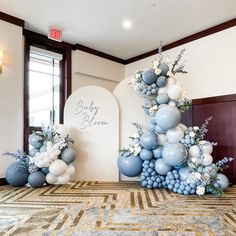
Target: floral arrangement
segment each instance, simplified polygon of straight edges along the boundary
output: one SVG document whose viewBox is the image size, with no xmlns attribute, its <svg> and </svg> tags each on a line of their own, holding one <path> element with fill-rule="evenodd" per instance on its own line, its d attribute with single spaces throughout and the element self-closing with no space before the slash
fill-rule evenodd
<svg viewBox="0 0 236 236">
<path fill-rule="evenodd" d="M 208 131 L 207 127 L 212 117 L 207 118 L 201 127 L 197 126 L 187 127 L 180 122 L 181 118 L 181 114 L 191 107 L 191 99 L 189 99 L 180 84 L 174 76 L 179 73 L 186 74 L 182 60 L 183 55 L 185 50 L 182 50 L 173 62 L 169 58 L 165 58 L 160 47 L 158 55 L 152 64 L 152 68 L 145 70 L 140 70 L 136 72 L 131 82 L 134 89 L 140 92 L 144 98 L 144 110 L 150 117 L 149 132 L 144 132 L 140 125 L 134 123 L 138 131 L 131 137 L 132 142 L 129 148 L 122 150 L 122 154 L 118 159 L 118 165 L 120 172 L 129 177 L 140 176 L 141 185 L 146 188 L 166 188 L 180 194 L 193 194 L 202 195 L 206 193 L 211 193 L 220 194 L 229 186 L 229 180 L 225 175 L 218 172 L 228 167 L 229 163 L 233 161 L 233 157 L 225 157 L 216 163 L 213 163 L 212 148 L 218 144 L 205 140 L 205 135 Z"/>
<path fill-rule="evenodd" d="M 14 158 L 18 161 L 12 164 L 6 171 L 6 179 L 8 183 L 14 186 L 22 186 L 28 183 L 31 187 L 42 187 L 45 183 L 50 184 L 65 184 L 69 181 L 70 177 L 75 171 L 74 167 L 71 163 L 75 160 L 76 155 L 74 150 L 70 147 L 73 142 L 73 140 L 67 135 L 64 136 L 57 132 L 55 126 L 49 126 L 45 127 L 42 127 L 42 131 L 33 131 L 29 136 L 29 143 L 31 147 L 28 155 L 23 151 L 17 149 L 16 153 L 7 152 L 2 155 L 5 156 L 9 156 Z"/>
</svg>

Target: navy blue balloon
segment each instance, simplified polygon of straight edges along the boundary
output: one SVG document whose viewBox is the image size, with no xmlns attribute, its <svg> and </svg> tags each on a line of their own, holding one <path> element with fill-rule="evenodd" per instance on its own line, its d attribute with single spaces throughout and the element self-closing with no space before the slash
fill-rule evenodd
<svg viewBox="0 0 236 236">
<path fill-rule="evenodd" d="M 169 66 L 165 63 L 161 63 L 158 67 L 161 71 L 160 75 L 165 76 L 166 76 L 169 70 Z"/>
<path fill-rule="evenodd" d="M 28 182 L 31 186 L 35 188 L 43 186 L 46 180 L 46 177 L 44 173 L 40 171 L 38 171 L 31 173 L 28 177 Z"/>
<path fill-rule="evenodd" d="M 142 78 L 145 83 L 149 85 L 155 83 L 156 83 L 157 78 L 157 74 L 156 76 L 154 69 L 151 69 L 144 71 L 142 75 Z"/>
<path fill-rule="evenodd" d="M 23 186 L 28 183 L 28 178 L 29 174 L 27 166 L 24 162 L 15 162 L 8 167 L 6 171 L 6 181 L 12 186 L 18 187 Z"/>
<path fill-rule="evenodd" d="M 65 148 L 61 154 L 61 158 L 67 165 L 71 163 L 75 160 L 76 156 L 76 153 L 74 149 L 72 148 L 66 148 L 66 150 Z"/>
<path fill-rule="evenodd" d="M 150 150 L 155 149 L 158 145 L 157 135 L 156 134 L 151 132 L 146 132 L 148 133 L 145 133 L 141 136 L 140 143 L 145 149 L 149 149 Z"/>
<path fill-rule="evenodd" d="M 161 94 L 157 96 L 156 100 L 158 104 L 164 104 L 168 103 L 169 99 L 169 98 L 167 94 Z"/>
<path fill-rule="evenodd" d="M 121 173 L 129 177 L 134 177 L 139 175 L 142 171 L 142 161 L 140 157 L 138 156 L 131 155 L 127 156 L 126 154 L 119 156 L 117 161 L 118 167 Z"/>
<path fill-rule="evenodd" d="M 46 175 L 49 173 L 49 168 L 48 167 L 44 167 L 40 169 L 42 170 L 41 171 Z"/>
<path fill-rule="evenodd" d="M 156 83 L 158 87 L 165 87 L 167 83 L 167 77 L 165 76 L 159 76 L 157 79 Z"/>
<path fill-rule="evenodd" d="M 142 149 L 139 155 L 140 155 L 140 158 L 145 161 L 146 160 L 151 160 L 153 157 L 153 152 L 151 151 L 152 150 Z"/>
</svg>

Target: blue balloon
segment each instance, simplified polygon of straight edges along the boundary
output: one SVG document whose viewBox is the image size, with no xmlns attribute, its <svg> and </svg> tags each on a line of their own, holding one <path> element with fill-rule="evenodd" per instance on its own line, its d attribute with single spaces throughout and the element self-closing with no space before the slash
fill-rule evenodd
<svg viewBox="0 0 236 236">
<path fill-rule="evenodd" d="M 33 134 L 30 134 L 28 140 L 30 145 L 34 147 L 35 148 L 40 149 L 43 144 L 42 137 L 41 137 L 35 133 L 31 133 Z"/>
<path fill-rule="evenodd" d="M 127 156 L 126 154 L 119 156 L 117 161 L 118 167 L 121 173 L 129 177 L 134 177 L 139 175 L 142 171 L 142 161 L 140 157 L 138 156 L 131 155 Z M 149 175 L 149 173 L 147 172 L 144 173 L 148 173 L 148 177 Z"/>
<path fill-rule="evenodd" d="M 189 168 L 190 167 L 183 167 L 185 168 L 181 168 L 179 171 L 180 178 L 182 181 L 187 180 L 188 177 L 191 172 Z"/>
<path fill-rule="evenodd" d="M 157 159 L 155 163 L 155 170 L 158 174 L 162 175 L 166 175 L 168 171 L 170 171 L 172 167 L 164 163 L 163 159 L 161 158 L 159 159 Z"/>
<path fill-rule="evenodd" d="M 72 148 L 66 148 L 66 150 L 65 148 L 61 154 L 61 159 L 68 165 L 74 161 L 76 157 L 76 153 L 74 149 Z"/>
<path fill-rule="evenodd" d="M 27 184 L 28 180 L 29 173 L 28 170 L 26 163 L 20 161 L 12 164 L 7 168 L 6 173 L 6 181 L 12 186 L 18 187 L 23 186 L 26 184 Z"/>
<path fill-rule="evenodd" d="M 45 174 L 40 171 L 38 171 L 31 173 L 28 177 L 28 182 L 31 186 L 35 188 L 43 186 L 46 180 L 46 178 Z"/>
<path fill-rule="evenodd" d="M 155 127 L 156 125 L 155 124 L 151 122 L 149 125 L 149 130 L 151 131 L 155 131 Z"/>
<path fill-rule="evenodd" d="M 40 152 L 46 152 L 47 151 L 47 147 L 48 146 L 44 145 L 40 148 Z"/>
<path fill-rule="evenodd" d="M 158 104 L 164 104 L 168 103 L 169 99 L 169 98 L 167 94 L 161 94 L 157 96 L 156 100 Z"/>
<path fill-rule="evenodd" d="M 46 175 L 49 173 L 49 168 L 48 167 L 44 167 L 40 169 L 42 170 L 41 171 Z"/>
<path fill-rule="evenodd" d="M 162 87 L 166 86 L 167 82 L 167 77 L 165 76 L 159 76 L 157 79 L 156 83 L 158 87 Z"/>
<path fill-rule="evenodd" d="M 155 118 L 157 125 L 158 125 L 163 129 L 168 130 L 177 126 L 180 122 L 181 118 L 181 114 L 179 110 L 175 107 L 168 105 L 166 105 L 162 107 L 156 112 Z"/>
<path fill-rule="evenodd" d="M 38 153 L 40 150 L 36 148 L 31 148 L 33 149 L 30 149 L 29 154 L 32 158 L 33 157 L 37 154 L 35 153 Z"/>
<path fill-rule="evenodd" d="M 165 134 L 167 131 L 163 129 L 158 125 L 156 125 L 155 128 L 155 132 L 159 134 Z"/>
<path fill-rule="evenodd" d="M 163 161 L 168 165 L 173 166 L 173 167 L 180 164 L 185 162 L 187 158 L 187 151 L 184 145 L 180 143 L 176 142 L 168 142 L 168 143 L 164 145 L 162 152 Z"/>
<path fill-rule="evenodd" d="M 216 165 L 215 164 L 211 164 L 211 165 L 204 167 L 203 170 L 204 173 L 208 173 L 212 178 L 216 178 L 218 169 Z"/>
<path fill-rule="evenodd" d="M 224 190 L 229 186 L 229 179 L 224 174 L 218 173 L 216 177 L 216 180 L 218 184 L 219 184 L 221 189 Z"/>
<path fill-rule="evenodd" d="M 140 155 L 140 158 L 145 161 L 146 160 L 151 160 L 153 157 L 153 152 L 151 151 L 152 150 L 142 149 L 139 155 Z"/>
<path fill-rule="evenodd" d="M 169 70 L 169 66 L 165 63 L 161 63 L 158 67 L 161 71 L 160 75 L 162 75 L 166 76 Z"/>
<path fill-rule="evenodd" d="M 187 161 L 185 161 L 185 162 L 175 166 L 174 168 L 177 170 L 179 170 L 180 169 L 188 166 Z"/>
<path fill-rule="evenodd" d="M 149 149 L 150 150 L 155 149 L 158 145 L 157 135 L 155 133 L 149 132 L 148 133 L 144 133 L 141 137 L 140 139 L 140 143 L 145 149 Z"/>
<path fill-rule="evenodd" d="M 154 158 L 156 158 L 157 159 L 162 157 L 162 152 L 163 146 L 160 146 L 155 149 L 153 151 Z"/>
<path fill-rule="evenodd" d="M 149 85 L 155 83 L 156 83 L 157 78 L 157 74 L 156 76 L 154 69 L 151 69 L 144 71 L 142 75 L 142 78 L 145 83 Z"/>
</svg>

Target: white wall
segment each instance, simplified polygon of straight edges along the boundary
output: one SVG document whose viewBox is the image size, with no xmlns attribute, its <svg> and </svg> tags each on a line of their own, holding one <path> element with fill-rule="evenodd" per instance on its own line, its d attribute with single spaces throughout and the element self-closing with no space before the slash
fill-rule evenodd
<svg viewBox="0 0 236 236">
<path fill-rule="evenodd" d="M 180 78 L 181 83 L 188 93 L 190 98 L 201 98 L 221 95 L 234 94 L 236 93 L 236 26 L 203 38 L 199 39 L 164 52 L 164 54 L 169 55 L 173 61 L 183 47 L 186 51 L 183 58 L 186 60 L 186 65 L 185 69 L 189 72 L 185 75 L 176 75 L 176 78 Z M 127 65 L 126 64 L 125 73 L 126 77 L 134 74 L 136 70 L 151 67 L 151 63 L 155 56 L 152 56 Z"/>
<path fill-rule="evenodd" d="M 0 46 L 3 50 L 4 56 L 4 62 L 2 74 L 0 74 L 0 178 L 5 177 L 5 171 L 8 165 L 15 160 L 6 157 L 2 157 L 2 153 L 9 151 L 14 152 L 18 149 L 22 149 L 23 139 L 23 70 L 23 43 L 22 28 L 4 21 L 0 20 L 0 27 L 1 31 L 0 36 Z"/>
<path fill-rule="evenodd" d="M 115 87 L 125 76 L 125 66 L 122 64 L 105 59 L 88 53 L 81 51 L 77 50 L 72 52 L 72 91 L 74 91 L 80 87 L 90 85 L 94 85 L 101 86 L 107 89 L 112 92 Z"/>
</svg>

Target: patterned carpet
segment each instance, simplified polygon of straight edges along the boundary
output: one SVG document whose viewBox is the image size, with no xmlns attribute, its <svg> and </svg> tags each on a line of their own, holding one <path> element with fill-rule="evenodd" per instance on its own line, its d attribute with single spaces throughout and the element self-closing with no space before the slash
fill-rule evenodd
<svg viewBox="0 0 236 236">
<path fill-rule="evenodd" d="M 227 236 L 236 235 L 236 186 L 229 188 L 223 196 L 219 197 L 209 195 L 200 197 L 198 196 L 184 196 L 176 194 L 166 190 L 147 190 L 142 188 L 136 183 L 132 182 L 124 183 L 102 182 L 73 182 L 65 186 L 47 186 L 38 189 L 34 189 L 25 187 L 21 188 L 17 188 L 4 186 L 0 186 L 0 235 L 29 235 L 33 236 L 42 235 L 47 236 L 56 235 L 60 236 L 65 235 L 79 236 L 102 235 L 106 236 L 115 235 L 126 236 L 130 235 L 171 236 L 208 235 Z"/>
</svg>

